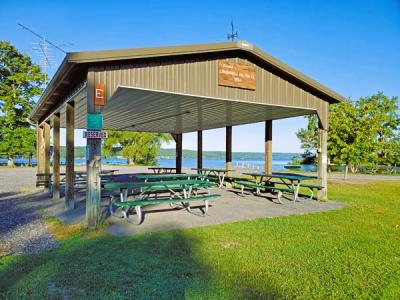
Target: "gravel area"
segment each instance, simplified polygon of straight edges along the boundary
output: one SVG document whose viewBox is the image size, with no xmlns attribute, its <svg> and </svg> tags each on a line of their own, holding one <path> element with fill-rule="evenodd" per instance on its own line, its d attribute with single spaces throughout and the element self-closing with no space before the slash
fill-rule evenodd
<svg viewBox="0 0 400 300">
<path fill-rule="evenodd" d="M 0 169 L 0 256 L 27 253 L 37 253 L 47 249 L 53 249 L 58 248 L 58 243 L 49 232 L 41 211 L 50 205 L 50 200 L 46 197 L 47 193 L 35 188 L 35 169 L 25 168 L 17 168 L 13 169 Z"/>
</svg>

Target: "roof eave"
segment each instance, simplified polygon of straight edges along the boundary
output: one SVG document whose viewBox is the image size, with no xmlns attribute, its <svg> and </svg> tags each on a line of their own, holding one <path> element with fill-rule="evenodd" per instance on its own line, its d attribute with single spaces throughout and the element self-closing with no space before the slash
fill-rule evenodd
<svg viewBox="0 0 400 300">
<path fill-rule="evenodd" d="M 65 77 L 72 66 L 73 65 L 69 64 L 68 57 L 68 53 L 64 58 L 61 64 L 45 89 L 29 116 L 29 119 L 35 122 L 37 122 L 39 119 L 36 115 L 43 105 L 45 101 L 54 90 L 55 88 L 61 84 L 61 82 L 58 82 L 60 77 Z"/>
<path fill-rule="evenodd" d="M 123 60 L 146 58 L 170 56 L 216 52 L 243 49 L 237 46 L 239 42 L 224 42 L 222 43 L 217 43 L 201 44 L 178 46 L 148 47 L 150 48 L 136 48 L 116 50 L 106 50 L 83 52 L 74 52 L 68 53 L 68 58 L 69 62 L 79 63 L 102 62 L 106 61 Z"/>
</svg>

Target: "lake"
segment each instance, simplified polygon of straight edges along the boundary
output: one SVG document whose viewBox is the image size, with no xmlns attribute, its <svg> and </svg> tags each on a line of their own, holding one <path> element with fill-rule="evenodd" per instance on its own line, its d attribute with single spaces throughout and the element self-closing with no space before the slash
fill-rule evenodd
<svg viewBox="0 0 400 300">
<path fill-rule="evenodd" d="M 247 168 L 263 170 L 264 166 L 264 160 L 233 160 L 232 165 L 233 169 Z M 203 159 L 203 167 L 208 168 L 225 168 L 225 161 L 220 159 Z M 102 158 L 102 164 L 119 165 L 126 165 L 126 159 L 120 158 Z M 288 164 L 290 160 L 272 160 L 272 169 L 276 171 L 287 170 L 283 167 Z M 158 166 L 175 167 L 175 159 L 160 158 L 158 161 Z M 184 158 L 182 162 L 183 167 L 193 168 L 197 166 L 197 160 L 192 158 Z M 312 165 L 302 165 L 301 168 L 302 170 L 311 171 L 316 171 L 316 166 Z M 75 159 L 75 165 L 82 165 L 86 164 L 86 160 L 83 158 L 79 158 Z M 14 161 L 16 165 L 26 164 L 28 159 L 15 159 Z M 6 165 L 8 160 L 0 158 L 0 165 Z M 65 164 L 65 160 L 61 158 L 61 164 Z M 36 163 L 35 158 L 32 162 Z"/>
</svg>

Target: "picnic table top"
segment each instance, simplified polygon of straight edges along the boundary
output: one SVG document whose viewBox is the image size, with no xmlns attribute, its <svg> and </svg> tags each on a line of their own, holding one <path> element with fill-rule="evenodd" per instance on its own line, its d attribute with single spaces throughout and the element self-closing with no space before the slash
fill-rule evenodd
<svg viewBox="0 0 400 300">
<path fill-rule="evenodd" d="M 101 173 L 104 174 L 108 174 L 113 173 L 119 171 L 118 169 L 109 169 L 105 170 L 101 170 Z M 73 173 L 77 174 L 81 174 L 83 175 L 87 173 L 86 171 L 76 171 Z"/>
<path fill-rule="evenodd" d="M 147 174 L 142 174 L 140 175 L 136 175 L 135 177 L 139 179 L 165 179 L 184 178 L 197 178 L 205 176 L 201 174 Z"/>
<path fill-rule="evenodd" d="M 161 167 L 148 167 L 148 169 L 155 170 L 160 169 L 164 169 L 173 170 L 177 168 L 175 167 L 165 167 L 159 166 Z"/>
<path fill-rule="evenodd" d="M 279 178 L 284 179 L 301 181 L 304 180 L 312 180 L 317 178 L 315 176 L 311 176 L 298 174 L 276 173 L 269 174 L 265 174 L 265 172 L 254 173 L 250 172 L 251 173 L 244 173 L 242 174 L 249 175 L 255 177 L 264 177 Z"/>
<path fill-rule="evenodd" d="M 102 169 L 101 174 L 108 174 L 113 173 L 118 171 L 120 170 L 117 169 L 113 170 L 103 170 Z M 36 176 L 50 176 L 54 174 L 51 172 L 49 173 L 37 173 Z M 86 174 L 86 171 L 74 171 L 74 174 L 82 175 Z M 63 176 L 67 174 L 65 172 L 62 172 L 59 174 Z"/>
<path fill-rule="evenodd" d="M 226 172 L 224 173 L 235 171 L 233 170 L 224 169 L 218 168 L 191 168 L 191 170 L 204 171 L 209 171 L 222 172 Z"/>
<path fill-rule="evenodd" d="M 176 187 L 182 187 L 187 186 L 207 183 L 206 181 L 196 180 L 178 180 L 174 181 L 169 181 L 147 182 L 115 182 L 105 183 L 104 188 L 108 190 L 131 189 L 158 187 L 163 187 L 167 188 Z"/>
</svg>

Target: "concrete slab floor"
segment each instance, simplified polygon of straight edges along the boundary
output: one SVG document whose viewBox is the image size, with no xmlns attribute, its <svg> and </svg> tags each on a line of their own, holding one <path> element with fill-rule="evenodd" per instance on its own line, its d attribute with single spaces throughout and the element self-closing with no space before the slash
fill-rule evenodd
<svg viewBox="0 0 400 300">
<path fill-rule="evenodd" d="M 245 196 L 238 195 L 236 190 L 228 188 L 224 189 L 213 188 L 210 192 L 222 194 L 220 198 L 210 201 L 210 207 L 207 215 L 203 217 L 189 213 L 184 209 L 173 209 L 168 205 L 164 205 L 150 206 L 146 207 L 147 212 L 144 213 L 144 222 L 140 225 L 135 225 L 127 222 L 123 219 L 115 217 L 110 217 L 109 220 L 112 224 L 105 230 L 110 234 L 118 236 L 124 236 L 142 233 L 205 226 L 216 224 L 220 224 L 262 218 L 268 218 L 298 214 L 305 214 L 337 209 L 343 208 L 346 204 L 334 201 L 320 202 L 313 200 L 309 200 L 298 202 L 294 202 L 287 199 L 282 200 L 283 204 L 279 204 L 273 197 L 269 198 L 245 194 Z M 192 211 L 198 212 L 203 202 L 198 202 L 198 204 L 194 204 L 197 208 Z"/>
<path fill-rule="evenodd" d="M 125 236 L 143 233 L 204 226 L 216 224 L 220 224 L 262 218 L 269 218 L 288 215 L 313 213 L 343 208 L 345 204 L 341 202 L 332 201 L 322 202 L 318 202 L 314 200 L 307 200 L 299 202 L 295 202 L 282 198 L 283 204 L 278 204 L 277 199 L 270 195 L 272 197 L 257 196 L 247 193 L 243 196 L 238 194 L 238 190 L 229 188 L 219 189 L 215 187 L 210 190 L 211 193 L 218 193 L 222 196 L 215 200 L 211 200 L 209 210 L 207 216 L 202 216 L 189 213 L 184 209 L 178 207 L 174 209 L 167 204 L 147 206 L 143 208 L 144 214 L 144 220 L 141 225 L 135 225 L 115 216 L 110 216 L 106 213 L 108 202 L 107 197 L 103 198 L 102 205 L 105 218 L 111 225 L 105 230 L 110 234 L 118 236 Z M 67 224 L 84 224 L 85 220 L 85 198 L 84 189 L 76 193 L 76 208 L 73 210 L 66 210 L 64 206 L 64 199 L 62 198 L 56 201 L 50 200 L 52 204 L 46 209 L 46 213 L 58 218 Z M 203 202 L 200 201 L 193 203 L 195 214 L 202 206 Z"/>
</svg>

